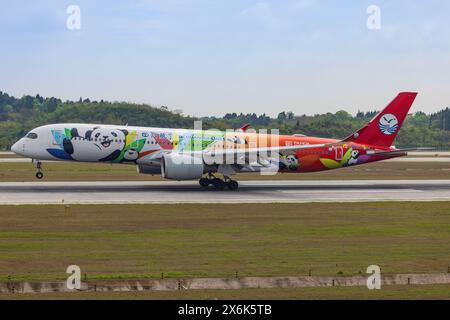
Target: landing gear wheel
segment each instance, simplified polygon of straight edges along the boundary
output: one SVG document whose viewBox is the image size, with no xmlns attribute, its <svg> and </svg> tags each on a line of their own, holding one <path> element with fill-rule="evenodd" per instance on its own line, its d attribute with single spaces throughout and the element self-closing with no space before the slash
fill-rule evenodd
<svg viewBox="0 0 450 320">
<path fill-rule="evenodd" d="M 44 175 L 43 176 L 42 169 L 42 165 L 41 161 L 37 160 L 35 163 L 35 165 L 37 170 L 36 175 L 35 175 L 37 179 L 42 179 Z"/>
<path fill-rule="evenodd" d="M 214 178 L 212 181 L 213 186 L 217 189 L 219 190 L 223 190 L 225 188 L 226 184 L 224 181 L 218 178 Z"/>
<path fill-rule="evenodd" d="M 228 189 L 231 190 L 237 190 L 239 186 L 238 182 L 234 180 L 229 180 L 227 183 Z"/>
<path fill-rule="evenodd" d="M 200 186 L 204 187 L 208 187 L 210 183 L 210 179 L 206 178 L 202 178 L 198 180 L 200 181 L 199 182 Z"/>
</svg>

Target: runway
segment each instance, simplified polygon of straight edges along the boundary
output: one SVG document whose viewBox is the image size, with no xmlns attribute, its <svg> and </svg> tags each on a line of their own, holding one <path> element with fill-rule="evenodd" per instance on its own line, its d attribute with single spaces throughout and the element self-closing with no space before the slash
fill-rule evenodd
<svg viewBox="0 0 450 320">
<path fill-rule="evenodd" d="M 196 181 L 186 181 L 182 182 L 170 181 L 146 181 L 64 182 L 6 182 L 0 183 L 0 204 L 108 204 L 133 203 L 263 203 L 341 202 L 382 201 L 450 201 L 450 180 L 405 180 L 385 181 L 379 180 L 347 181 L 240 181 L 240 187 L 238 191 L 216 190 L 212 187 L 203 190 Z"/>
</svg>

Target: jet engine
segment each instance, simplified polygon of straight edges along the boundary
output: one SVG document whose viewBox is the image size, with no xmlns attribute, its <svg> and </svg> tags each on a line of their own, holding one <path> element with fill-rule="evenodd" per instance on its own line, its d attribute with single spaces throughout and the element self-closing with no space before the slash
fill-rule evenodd
<svg viewBox="0 0 450 320">
<path fill-rule="evenodd" d="M 161 174 L 161 166 L 159 165 L 153 165 L 143 164 L 139 164 L 137 167 L 137 169 L 138 173 L 145 174 L 157 175 Z"/>
<path fill-rule="evenodd" d="M 190 180 L 197 179 L 201 178 L 204 172 L 205 167 L 203 161 L 202 157 L 195 157 L 189 154 L 170 153 L 163 156 L 161 160 L 161 173 L 163 178 L 177 180 Z"/>
</svg>

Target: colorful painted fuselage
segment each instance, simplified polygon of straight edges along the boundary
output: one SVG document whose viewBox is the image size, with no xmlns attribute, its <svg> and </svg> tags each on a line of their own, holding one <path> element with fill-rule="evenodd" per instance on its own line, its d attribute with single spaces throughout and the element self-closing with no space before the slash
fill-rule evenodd
<svg viewBox="0 0 450 320">
<path fill-rule="evenodd" d="M 279 172 L 309 172 L 340 168 L 406 155 L 406 153 L 379 156 L 367 155 L 368 151 L 390 149 L 331 139 L 301 136 L 277 135 L 237 132 L 202 131 L 196 130 L 139 127 L 87 124 L 72 124 L 68 123 L 42 126 L 33 130 L 13 146 L 12 150 L 17 153 L 34 159 L 133 164 L 156 164 L 163 153 L 178 152 L 200 151 L 210 147 L 214 144 L 220 144 L 227 149 L 253 147 L 266 147 L 327 144 L 323 147 L 299 149 L 293 152 L 279 154 Z"/>
</svg>

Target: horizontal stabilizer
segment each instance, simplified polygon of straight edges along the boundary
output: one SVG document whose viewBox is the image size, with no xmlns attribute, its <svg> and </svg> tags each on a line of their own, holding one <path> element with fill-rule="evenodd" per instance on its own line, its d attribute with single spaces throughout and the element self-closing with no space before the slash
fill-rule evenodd
<svg viewBox="0 0 450 320">
<path fill-rule="evenodd" d="M 406 153 L 409 151 L 423 151 L 432 150 L 435 148 L 423 147 L 417 147 L 415 148 L 411 148 L 395 149 L 383 151 L 368 150 L 366 154 L 370 156 L 378 155 L 381 156 L 388 156 L 401 154 Z"/>
</svg>

